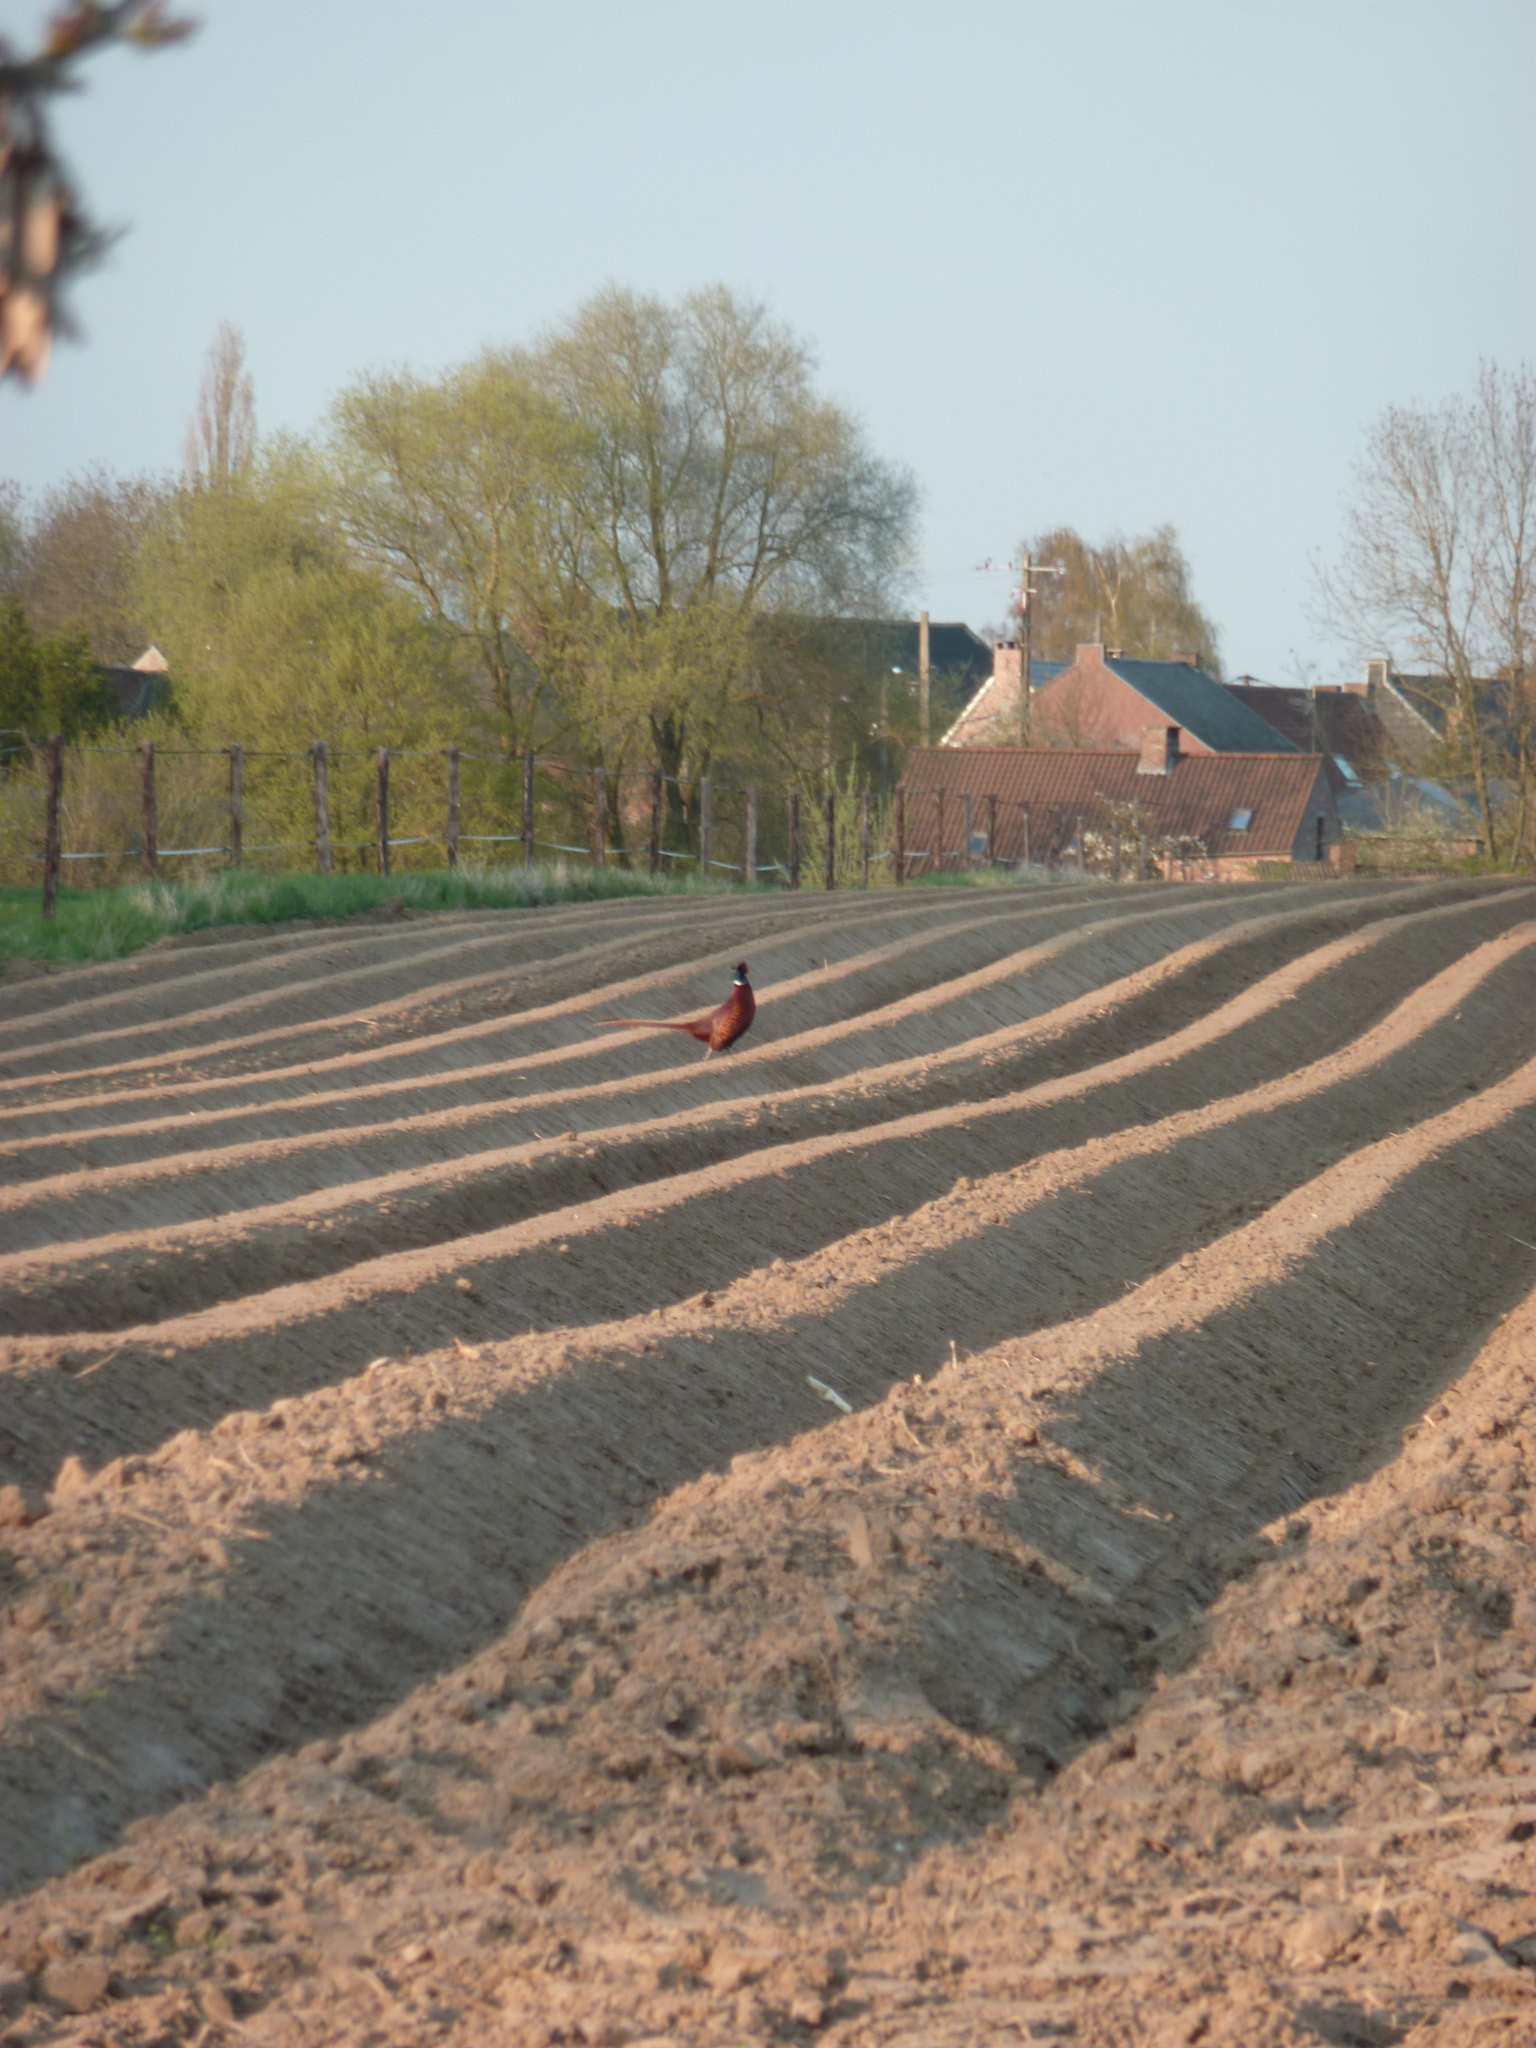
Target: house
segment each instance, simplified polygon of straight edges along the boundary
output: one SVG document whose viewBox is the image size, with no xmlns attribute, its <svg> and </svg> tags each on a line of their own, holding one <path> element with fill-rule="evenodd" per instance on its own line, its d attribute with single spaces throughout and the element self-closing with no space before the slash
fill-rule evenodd
<svg viewBox="0 0 1536 2048">
<path fill-rule="evenodd" d="M 918 620 L 846 617 L 774 620 L 773 630 L 785 633 L 790 640 L 801 639 L 822 659 L 884 679 L 896 674 L 914 683 L 919 674 L 921 626 Z M 928 627 L 930 676 L 947 680 L 965 699 L 971 697 L 992 674 L 992 646 L 967 625 L 957 622 L 931 622 Z"/>
<path fill-rule="evenodd" d="M 1019 682 L 1023 656 L 1016 642 L 1000 642 L 992 645 L 990 672 L 939 741 L 944 746 L 995 746 L 1019 743 Z M 1067 668 L 1067 663 L 1030 659 L 1030 689 L 1032 697 Z"/>
<path fill-rule="evenodd" d="M 1391 770 L 1394 751 L 1393 737 L 1362 686 L 1285 687 L 1258 683 L 1248 676 L 1220 686 L 1301 751 L 1323 755 L 1336 798 L 1353 789 L 1382 782 Z"/>
<path fill-rule="evenodd" d="M 1285 863 L 1313 874 L 1335 874 L 1348 865 L 1339 817 L 1322 756 L 1291 751 L 1187 752 L 1179 726 L 1148 727 L 1137 751 L 942 747 L 912 751 L 901 786 L 909 873 L 965 867 L 976 861 L 1107 867 L 1117 833 L 1129 872 L 1134 872 L 1142 829 L 1157 870 L 1168 879 L 1249 880 L 1267 863 Z"/>
<path fill-rule="evenodd" d="M 1139 751 L 1144 731 L 1152 724 L 1178 727 L 1182 754 L 1291 753 L 1300 749 L 1233 693 L 1197 667 L 1194 658 L 1166 661 L 1132 659 L 1096 643 L 1077 647 L 1075 659 L 1032 695 L 1032 725 L 1035 744 L 1098 751 Z"/>
<path fill-rule="evenodd" d="M 1423 675 L 1406 676 L 1394 670 L 1387 659 L 1368 659 L 1364 684 L 1350 683 L 1343 686 L 1348 695 L 1362 697 L 1387 734 L 1392 765 L 1404 770 L 1416 770 L 1444 736 L 1429 714 L 1429 708 L 1445 689 L 1445 679 Z"/>
</svg>

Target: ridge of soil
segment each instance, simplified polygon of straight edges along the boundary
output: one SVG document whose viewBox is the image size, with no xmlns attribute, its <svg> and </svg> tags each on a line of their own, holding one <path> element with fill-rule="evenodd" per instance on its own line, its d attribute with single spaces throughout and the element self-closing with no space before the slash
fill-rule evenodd
<svg viewBox="0 0 1536 2048">
<path fill-rule="evenodd" d="M 632 902 L 235 942 L 96 968 L 0 988 L 0 1016 L 31 1030 L 0 1053 L 0 2021 L 4 2048 L 120 2043 L 865 2044 L 887 2048 L 1054 2038 L 1106 2048 L 1458 2048 L 1536 2039 L 1536 1339 L 1535 890 L 1458 884 L 782 898 L 744 906 Z M 584 1029 L 604 1009 L 705 1007 L 748 951 L 763 1010 L 741 1053 L 703 1063 L 683 1044 Z"/>
</svg>

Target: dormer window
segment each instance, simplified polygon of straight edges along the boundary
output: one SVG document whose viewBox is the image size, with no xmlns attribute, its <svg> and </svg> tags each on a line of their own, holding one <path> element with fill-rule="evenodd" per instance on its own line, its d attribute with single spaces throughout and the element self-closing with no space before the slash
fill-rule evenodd
<svg viewBox="0 0 1536 2048">
<path fill-rule="evenodd" d="M 1228 822 L 1228 829 L 1235 832 L 1244 832 L 1250 828 L 1255 812 L 1250 808 L 1240 808 L 1233 811 Z"/>
</svg>

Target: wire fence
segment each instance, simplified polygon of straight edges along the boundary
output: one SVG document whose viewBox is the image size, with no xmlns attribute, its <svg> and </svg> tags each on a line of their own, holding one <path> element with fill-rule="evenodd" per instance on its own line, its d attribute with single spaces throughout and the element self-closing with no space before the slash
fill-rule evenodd
<svg viewBox="0 0 1536 2048">
<path fill-rule="evenodd" d="M 332 748 L 322 741 L 302 749 L 65 746 L 58 739 L 41 748 L 0 750 L 0 880 L 42 885 L 47 914 L 65 872 L 74 886 L 109 886 L 143 876 L 194 876 L 220 870 L 395 873 L 452 867 L 579 861 L 767 886 L 864 889 L 998 866 L 1075 872 L 1117 881 L 1218 879 L 1221 868 L 1198 837 L 1166 835 L 1136 809 L 1100 801 L 1075 809 L 920 789 L 877 798 L 870 790 L 726 787 L 707 777 L 688 782 L 653 769 L 613 773 L 536 754 L 504 755 L 462 749 Z"/>
</svg>

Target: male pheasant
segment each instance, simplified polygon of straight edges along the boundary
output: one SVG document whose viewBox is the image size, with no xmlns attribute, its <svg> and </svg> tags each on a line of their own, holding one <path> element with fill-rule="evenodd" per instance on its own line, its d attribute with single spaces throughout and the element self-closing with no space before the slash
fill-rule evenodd
<svg viewBox="0 0 1536 2048">
<path fill-rule="evenodd" d="M 727 1050 L 746 1032 L 755 1017 L 755 998 L 748 979 L 748 964 L 743 961 L 736 965 L 731 994 L 726 1001 L 704 1016 L 684 1021 L 621 1018 L 597 1021 L 595 1028 L 644 1027 L 681 1030 L 706 1045 L 705 1059 L 715 1052 Z"/>
</svg>

